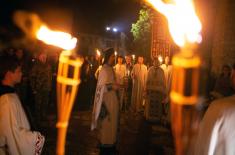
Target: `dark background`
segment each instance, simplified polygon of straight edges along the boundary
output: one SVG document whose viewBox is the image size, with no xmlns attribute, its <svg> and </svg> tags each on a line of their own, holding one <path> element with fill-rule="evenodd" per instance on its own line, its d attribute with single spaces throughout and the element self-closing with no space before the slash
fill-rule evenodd
<svg viewBox="0 0 235 155">
<path fill-rule="evenodd" d="M 32 11 L 38 14 L 50 27 L 69 31 L 75 33 L 84 33 L 101 34 L 105 33 L 105 26 L 115 26 L 121 31 L 126 33 L 130 33 L 131 24 L 135 22 L 138 18 L 138 14 L 140 7 L 140 2 L 137 0 L 37 0 L 0 0 L 0 26 L 10 28 L 12 25 L 12 15 L 15 10 L 25 10 Z"/>
</svg>

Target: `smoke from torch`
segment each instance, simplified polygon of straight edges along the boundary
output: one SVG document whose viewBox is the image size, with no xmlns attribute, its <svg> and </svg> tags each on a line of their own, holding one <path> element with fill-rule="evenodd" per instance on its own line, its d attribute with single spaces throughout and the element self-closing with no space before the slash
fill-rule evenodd
<svg viewBox="0 0 235 155">
<path fill-rule="evenodd" d="M 44 24 L 40 18 L 36 13 L 23 11 L 16 11 L 13 16 L 13 20 L 16 25 L 27 35 L 25 36 L 32 39 L 36 38 L 36 33 L 41 26 L 44 25 Z"/>
</svg>

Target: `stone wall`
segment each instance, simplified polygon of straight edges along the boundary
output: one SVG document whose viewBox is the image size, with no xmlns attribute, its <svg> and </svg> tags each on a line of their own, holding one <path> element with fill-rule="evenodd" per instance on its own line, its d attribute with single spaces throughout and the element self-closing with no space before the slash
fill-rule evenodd
<svg viewBox="0 0 235 155">
<path fill-rule="evenodd" d="M 226 64 L 231 65 L 235 62 L 235 10 L 234 12 L 235 6 L 235 1 L 233 0 L 218 0 L 217 6 L 218 5 L 219 6 L 216 12 L 215 19 L 214 36 L 212 41 L 213 47 L 212 45 L 211 58 L 211 72 L 217 75 L 220 73 L 222 65 Z"/>
</svg>

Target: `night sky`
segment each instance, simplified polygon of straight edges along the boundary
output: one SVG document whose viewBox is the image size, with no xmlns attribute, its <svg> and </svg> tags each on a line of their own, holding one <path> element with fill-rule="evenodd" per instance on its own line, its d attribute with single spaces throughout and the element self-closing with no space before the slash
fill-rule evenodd
<svg viewBox="0 0 235 155">
<path fill-rule="evenodd" d="M 140 7 L 140 0 L 38 0 L 40 1 L 32 0 L 0 0 L 0 26 L 7 25 L 11 23 L 11 19 L 12 13 L 16 10 L 20 9 L 27 10 L 35 12 L 50 26 L 56 26 L 57 29 L 65 29 L 71 30 L 75 33 L 81 33 L 81 32 L 97 34 L 101 34 L 105 32 L 105 26 L 116 26 L 120 31 L 124 32 L 129 33 L 131 25 L 134 22 L 138 19 L 138 14 Z"/>
</svg>

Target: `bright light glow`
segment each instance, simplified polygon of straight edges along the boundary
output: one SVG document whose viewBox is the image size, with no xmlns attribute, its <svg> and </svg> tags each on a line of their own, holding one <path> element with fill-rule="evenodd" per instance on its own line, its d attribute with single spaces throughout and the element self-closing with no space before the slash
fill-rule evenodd
<svg viewBox="0 0 235 155">
<path fill-rule="evenodd" d="M 200 43 L 202 39 L 200 32 L 202 27 L 200 21 L 197 16 L 195 12 L 195 9 L 192 0 L 170 0 L 173 2 L 171 3 L 167 3 L 167 4 L 161 0 L 145 0 L 148 2 L 158 11 L 164 15 L 165 15 L 168 21 L 169 29 L 174 41 L 176 42 L 176 44 L 182 47 L 183 46 L 187 43 Z"/>
<path fill-rule="evenodd" d="M 163 60 L 162 56 L 160 54 L 158 57 L 158 61 L 162 64 Z"/>
<path fill-rule="evenodd" d="M 119 30 L 117 28 L 113 28 L 113 32 L 117 32 Z"/>
<path fill-rule="evenodd" d="M 110 31 L 111 28 L 110 27 L 106 27 L 106 30 L 109 31 Z"/>
<path fill-rule="evenodd" d="M 117 56 L 117 51 L 114 52 L 115 56 Z"/>
<path fill-rule="evenodd" d="M 132 58 L 133 59 L 135 59 L 135 55 L 133 53 Z"/>
<path fill-rule="evenodd" d="M 45 26 L 41 26 L 39 30 L 37 32 L 37 38 L 42 41 L 46 43 L 47 44 L 57 46 L 66 50 L 71 50 L 75 48 L 77 41 L 77 39 L 73 37 L 69 34 L 64 32 L 57 31 L 53 31 L 48 28 L 44 25 Z"/>
<path fill-rule="evenodd" d="M 96 51 L 96 54 L 100 57 L 101 54 L 98 48 Z"/>
</svg>

